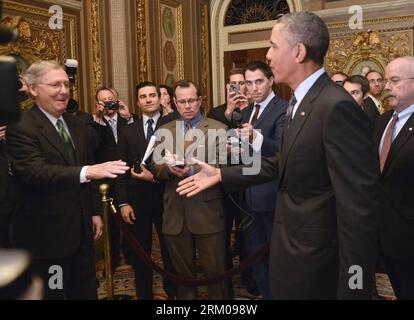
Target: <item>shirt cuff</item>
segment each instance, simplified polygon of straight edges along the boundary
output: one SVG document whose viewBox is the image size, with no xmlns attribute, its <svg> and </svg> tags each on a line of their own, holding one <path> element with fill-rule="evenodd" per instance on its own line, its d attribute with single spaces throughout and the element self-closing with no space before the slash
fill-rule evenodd
<svg viewBox="0 0 414 320">
<path fill-rule="evenodd" d="M 85 166 L 83 167 L 82 168 L 80 174 L 80 181 L 81 185 L 83 183 L 87 183 L 91 181 L 86 178 L 86 171 L 89 166 Z"/>
<path fill-rule="evenodd" d="M 253 143 L 251 145 L 254 151 L 257 152 L 260 150 L 263 142 L 263 136 L 260 131 L 254 130 L 256 138 L 255 136 Z"/>
<path fill-rule="evenodd" d="M 121 207 L 129 205 L 128 203 L 121 203 L 123 204 L 119 204 L 118 207 L 121 208 Z"/>
</svg>

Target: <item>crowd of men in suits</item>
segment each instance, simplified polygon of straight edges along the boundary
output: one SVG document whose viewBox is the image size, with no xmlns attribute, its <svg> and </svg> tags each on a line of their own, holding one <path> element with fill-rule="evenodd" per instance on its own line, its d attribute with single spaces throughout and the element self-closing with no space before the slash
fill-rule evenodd
<svg viewBox="0 0 414 320">
<path fill-rule="evenodd" d="M 230 241 L 234 220 L 239 227 L 239 244 L 247 256 L 253 255 L 266 241 L 271 241 L 270 252 L 252 266 L 245 282 L 253 281 L 264 299 L 371 299 L 377 260 L 380 254 L 398 299 L 414 299 L 414 260 L 412 248 L 414 244 L 414 209 L 410 196 L 414 190 L 413 164 L 414 57 L 402 57 L 389 62 L 384 77 L 377 71 L 371 71 L 365 76 L 327 75 L 322 65 L 329 45 L 329 32 L 323 20 L 308 11 L 283 15 L 276 23 L 270 39 L 271 45 L 266 57 L 269 62 L 252 61 L 242 69 L 234 69 L 229 73 L 226 104 L 213 109 L 207 116 L 202 112 L 202 94 L 192 81 L 180 80 L 174 84 L 170 98 L 177 110 L 162 107 L 160 87 L 148 81 L 137 84 L 136 95 L 140 116 L 131 115 L 115 90 L 104 87 L 96 91 L 96 116 L 74 116 L 65 112 L 69 97 L 69 80 L 61 66 L 54 62 L 44 61 L 34 63 L 24 74 L 28 92 L 34 101 L 33 107 L 24 112 L 18 125 L 0 128 L 0 163 L 2 186 L 0 197 L 2 230 L 10 230 L 9 245 L 29 250 L 34 258 L 34 269 L 45 281 L 45 299 L 97 299 L 92 239 L 99 238 L 102 230 L 97 183 L 108 182 L 121 215 L 147 253 L 151 253 L 153 224 L 158 234 L 164 268 L 184 278 L 194 278 L 198 258 L 207 278 L 213 278 L 231 267 Z M 152 270 L 125 247 L 125 255 L 134 268 L 138 299 L 152 299 Z M 247 154 L 262 160 L 258 175 L 243 175 L 247 163 L 232 166 L 228 160 L 236 154 Z M 164 288 L 168 295 L 180 299 L 198 299 L 196 288 L 164 281 Z M 229 299 L 233 295 L 231 281 L 208 284 L 209 299 Z M 50 266 L 60 265 L 64 273 L 63 287 L 58 288 L 47 286 L 50 275 Z M 163 135 L 167 130 L 173 138 L 169 146 L 145 161 L 144 156 L 155 137 L 154 151 L 163 146 Z M 287 103 L 272 90 L 273 83 L 285 83 L 293 90 L 292 98 Z M 120 249 L 118 228 L 112 227 L 112 247 L 116 265 Z M 390 110 L 381 115 L 381 97 L 384 87 Z M 191 144 L 201 134 L 205 139 L 195 147 Z M 211 129 L 219 133 L 214 139 L 206 139 Z M 227 130 L 233 128 L 236 135 L 228 139 Z M 7 188 L 8 180 L 12 180 L 13 189 Z"/>
</svg>

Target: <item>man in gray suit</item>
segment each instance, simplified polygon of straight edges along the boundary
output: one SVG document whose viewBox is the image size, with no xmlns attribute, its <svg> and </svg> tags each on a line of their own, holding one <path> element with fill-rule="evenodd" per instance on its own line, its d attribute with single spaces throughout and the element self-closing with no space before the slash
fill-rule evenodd
<svg viewBox="0 0 414 320">
<path fill-rule="evenodd" d="M 276 82 L 288 84 L 294 91 L 294 97 L 289 104 L 286 116 L 286 122 L 280 150 L 275 158 L 262 158 L 260 175 L 243 175 L 241 166 L 229 167 L 221 170 L 198 163 L 202 168 L 201 172 L 183 181 L 177 192 L 191 196 L 208 187 L 221 181 L 225 189 L 232 191 L 279 178 L 278 198 L 270 251 L 270 283 L 274 299 L 370 299 L 377 247 L 377 219 L 373 209 L 377 201 L 377 174 L 373 157 L 369 120 L 363 111 L 343 88 L 332 82 L 322 67 L 324 58 L 329 46 L 329 33 L 324 21 L 312 12 L 297 12 L 284 15 L 277 21 L 272 31 L 270 48 L 267 55 Z"/>
<path fill-rule="evenodd" d="M 155 147 L 154 160 L 156 164 L 154 171 L 156 179 L 167 180 L 164 193 L 163 231 L 169 252 L 175 268 L 179 275 L 188 278 L 196 277 L 195 265 L 196 249 L 205 273 L 208 279 L 225 272 L 225 225 L 223 205 L 223 194 L 219 186 L 214 187 L 190 199 L 178 195 L 175 190 L 178 186 L 179 181 L 198 171 L 198 167 L 191 164 L 191 156 L 186 157 L 184 167 L 175 166 L 169 162 L 162 164 L 161 158 L 157 158 L 159 144 Z M 197 156 L 210 163 L 226 162 L 227 157 L 226 148 L 226 126 L 218 121 L 204 117 L 200 111 L 202 100 L 200 92 L 191 81 L 180 80 L 174 86 L 174 101 L 181 116 L 177 121 L 169 122 L 156 131 L 157 140 L 161 141 L 162 137 L 172 137 L 172 148 L 164 150 L 174 154 L 170 159 L 180 158 L 184 153 L 188 155 L 193 147 L 197 147 Z M 227 287 L 222 283 L 208 286 L 209 299 L 228 299 Z M 197 291 L 195 287 L 177 286 L 177 297 L 182 300 L 197 299 Z M 222 137 L 213 140 L 208 134 L 210 129 L 221 130 Z M 206 141 L 197 140 L 191 146 L 186 143 L 201 135 Z M 223 157 L 220 162 L 217 156 L 217 152 Z M 201 157 L 202 152 L 208 157 Z"/>
</svg>

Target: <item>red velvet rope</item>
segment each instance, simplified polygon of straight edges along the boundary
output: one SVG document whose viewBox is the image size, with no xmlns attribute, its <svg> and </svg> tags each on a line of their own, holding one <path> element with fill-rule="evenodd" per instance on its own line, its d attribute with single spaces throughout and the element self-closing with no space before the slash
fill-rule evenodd
<svg viewBox="0 0 414 320">
<path fill-rule="evenodd" d="M 114 214 L 115 221 L 123 233 L 134 253 L 141 258 L 144 262 L 146 264 L 154 270 L 172 282 L 179 285 L 192 287 L 216 284 L 234 275 L 250 266 L 261 258 L 264 254 L 268 252 L 270 245 L 270 241 L 261 246 L 255 254 L 242 261 L 238 266 L 226 271 L 226 272 L 213 278 L 205 278 L 201 279 L 189 278 L 184 278 L 163 269 L 159 265 L 152 261 L 151 257 L 147 254 L 135 237 L 131 230 L 126 226 L 119 214 Z"/>
</svg>

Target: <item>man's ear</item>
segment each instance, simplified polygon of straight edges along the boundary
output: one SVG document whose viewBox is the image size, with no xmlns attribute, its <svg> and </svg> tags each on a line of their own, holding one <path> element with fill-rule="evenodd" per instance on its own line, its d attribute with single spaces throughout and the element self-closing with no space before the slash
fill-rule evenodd
<svg viewBox="0 0 414 320">
<path fill-rule="evenodd" d="M 296 51 L 297 49 L 296 55 L 296 59 L 298 63 L 301 63 L 305 61 L 308 55 L 307 49 L 305 45 L 303 43 L 299 43 L 297 44 L 296 45 Z"/>
<path fill-rule="evenodd" d="M 28 85 L 28 90 L 31 96 L 35 98 L 36 97 L 38 96 L 37 89 L 38 88 L 34 85 L 30 85 L 29 87 Z"/>
</svg>

